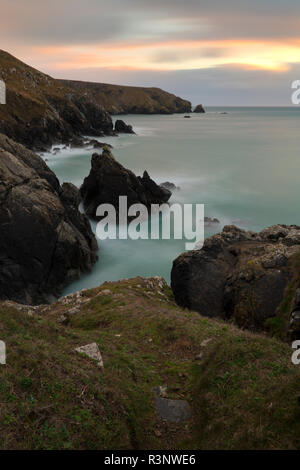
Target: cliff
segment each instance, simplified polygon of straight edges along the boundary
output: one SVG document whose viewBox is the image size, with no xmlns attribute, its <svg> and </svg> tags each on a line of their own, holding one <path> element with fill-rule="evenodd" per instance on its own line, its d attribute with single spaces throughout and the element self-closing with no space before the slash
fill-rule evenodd
<svg viewBox="0 0 300 470">
<path fill-rule="evenodd" d="M 91 269 L 96 260 L 97 242 L 92 232 L 87 217 L 79 212 L 78 207 L 80 199 L 79 190 L 71 184 L 64 183 L 61 187 L 56 177 L 41 158 L 28 149 L 0 134 L 0 299 L 11 299 L 23 303 L 42 303 L 59 295 L 62 288 Z"/>
<path fill-rule="evenodd" d="M 110 116 L 100 103 L 96 104 L 62 83 L 25 64 L 6 52 L 0 50 L 0 77 L 6 84 L 7 97 L 5 105 L 0 105 L 0 132 L 17 141 L 31 148 L 42 149 L 54 143 L 70 141 L 73 137 L 83 134 L 96 136 L 111 133 L 113 128 Z"/>
<path fill-rule="evenodd" d="M 79 91 L 89 99 L 99 104 L 103 105 L 108 112 L 113 115 L 124 114 L 167 114 L 191 112 L 191 104 L 190 102 L 158 88 L 149 88 L 126 86 L 87 82 L 62 80 L 61 83 L 78 92 Z"/>
</svg>

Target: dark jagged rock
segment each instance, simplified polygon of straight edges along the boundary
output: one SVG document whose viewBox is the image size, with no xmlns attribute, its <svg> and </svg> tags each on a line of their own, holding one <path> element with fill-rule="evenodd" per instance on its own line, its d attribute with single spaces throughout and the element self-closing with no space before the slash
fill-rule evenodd
<svg viewBox="0 0 300 470">
<path fill-rule="evenodd" d="M 63 287 L 91 268 L 96 259 L 97 244 L 86 216 L 80 213 L 78 209 L 80 194 L 77 188 L 70 184 L 60 185 L 54 174 L 47 166 L 43 160 L 31 151 L 0 134 L 0 223 L 2 229 L 0 233 L 0 298 L 14 300 L 21 303 L 32 304 L 42 303 L 59 295 Z"/>
<path fill-rule="evenodd" d="M 204 222 L 206 226 L 211 226 L 220 224 L 220 221 L 216 218 L 206 217 L 205 215 L 204 220 Z"/>
<path fill-rule="evenodd" d="M 101 155 L 95 153 L 92 157 L 91 165 L 92 167 L 89 176 L 85 178 L 84 182 L 81 188 L 81 192 L 86 213 L 92 218 L 96 218 L 96 211 L 99 205 L 105 203 L 111 203 L 117 210 L 119 205 L 119 196 L 127 196 L 128 206 L 137 203 L 142 203 L 148 207 L 152 204 L 159 204 L 168 201 L 172 193 L 164 188 L 159 187 L 149 176 L 145 170 L 143 177 L 138 177 L 131 171 L 123 167 L 120 163 L 116 161 L 109 149 L 106 147 Z"/>
<path fill-rule="evenodd" d="M 127 125 L 123 120 L 117 120 L 115 123 L 115 132 L 118 133 L 124 133 L 135 134 L 131 125 Z"/>
<path fill-rule="evenodd" d="M 85 145 L 84 139 L 82 137 L 76 136 L 74 137 L 73 137 L 70 143 L 71 148 L 83 148 Z"/>
<path fill-rule="evenodd" d="M 99 142 L 98 140 L 94 139 L 93 139 L 86 143 L 87 146 L 93 146 L 94 149 L 100 148 L 101 149 L 105 147 L 111 148 L 112 150 L 113 146 L 112 145 L 105 143 Z"/>
<path fill-rule="evenodd" d="M 177 303 L 182 306 L 195 310 L 204 315 L 214 317 L 233 318 L 239 326 L 254 329 L 264 329 L 266 325 L 266 320 L 276 316 L 285 297 L 285 290 L 293 275 L 290 265 L 300 249 L 300 227 L 294 226 L 276 225 L 257 233 L 244 231 L 234 226 L 225 226 L 222 232 L 205 240 L 203 248 L 182 254 L 173 263 L 171 278 L 172 289 Z"/>
<path fill-rule="evenodd" d="M 290 327 L 289 334 L 290 338 L 292 341 L 300 339 L 300 288 L 296 290 L 294 303 L 290 319 Z"/>
<path fill-rule="evenodd" d="M 196 113 L 204 113 L 206 112 L 202 104 L 198 104 L 195 108 L 193 112 Z"/>
<path fill-rule="evenodd" d="M 112 119 L 100 103 L 95 103 L 81 93 L 69 88 L 61 82 L 32 68 L 5 52 L 0 50 L 0 79 L 5 81 L 7 93 L 6 105 L 0 106 L 0 131 L 16 141 L 20 142 L 31 148 L 41 151 L 55 143 L 63 143 L 82 135 L 95 135 L 110 134 L 113 128 Z"/>
</svg>

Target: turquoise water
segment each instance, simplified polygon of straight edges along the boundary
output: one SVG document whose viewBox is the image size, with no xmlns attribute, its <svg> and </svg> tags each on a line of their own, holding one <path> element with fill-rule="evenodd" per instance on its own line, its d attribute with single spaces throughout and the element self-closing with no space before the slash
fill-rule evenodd
<svg viewBox="0 0 300 470">
<path fill-rule="evenodd" d="M 300 157 L 300 108 L 208 108 L 206 114 L 192 115 L 192 119 L 184 119 L 183 115 L 127 115 L 123 119 L 133 126 L 137 134 L 101 139 L 114 146 L 113 152 L 118 161 L 139 175 L 146 169 L 158 183 L 168 180 L 181 187 L 180 191 L 173 192 L 170 202 L 205 203 L 205 215 L 218 218 L 221 223 L 218 227 L 206 229 L 206 236 L 218 231 L 226 224 L 233 223 L 245 229 L 259 230 L 275 223 L 300 224 L 300 214 L 298 209 Z M 99 259 L 93 271 L 68 287 L 64 294 L 83 288 L 95 286 L 107 280 L 116 280 L 140 275 L 144 276 L 161 275 L 169 282 L 172 260 L 185 249 L 185 240 L 142 240 L 136 241 L 107 240 L 99 243 Z M 48 164 L 62 182 L 70 181 L 79 186 L 89 173 L 92 150 L 73 150 L 60 153 L 55 156 L 47 155 Z"/>
</svg>

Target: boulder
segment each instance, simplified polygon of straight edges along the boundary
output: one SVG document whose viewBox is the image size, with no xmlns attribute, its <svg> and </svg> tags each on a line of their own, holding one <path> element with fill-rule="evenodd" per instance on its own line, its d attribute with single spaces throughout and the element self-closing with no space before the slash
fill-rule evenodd
<svg viewBox="0 0 300 470">
<path fill-rule="evenodd" d="M 206 112 L 202 104 L 198 104 L 195 108 L 193 112 L 196 113 L 204 113 Z"/>
<path fill-rule="evenodd" d="M 84 182 L 81 188 L 81 193 L 85 210 L 89 217 L 96 219 L 96 212 L 99 205 L 105 203 L 111 203 L 118 211 L 119 203 L 119 196 L 127 196 L 128 206 L 137 203 L 142 203 L 148 207 L 152 204 L 160 204 L 168 201 L 171 195 L 170 191 L 157 185 L 149 176 L 145 170 L 143 177 L 138 177 L 131 171 L 123 167 L 120 163 L 116 161 L 109 148 L 105 147 L 102 154 L 93 153 L 91 164 L 91 170 L 89 176 L 85 178 Z"/>
<path fill-rule="evenodd" d="M 92 359 L 95 361 L 98 367 L 102 368 L 105 366 L 104 365 L 101 353 L 97 344 L 98 343 L 91 343 L 86 345 L 75 348 L 75 351 L 80 354 L 83 354 Z"/>
<path fill-rule="evenodd" d="M 300 227 L 294 226 L 276 225 L 258 233 L 242 230 L 235 226 L 225 226 L 222 232 L 206 239 L 203 248 L 182 254 L 174 261 L 171 276 L 171 285 L 177 304 L 195 310 L 204 315 L 212 317 L 221 317 L 225 319 L 232 319 L 241 327 L 257 330 L 266 328 L 266 320 L 276 316 L 285 297 L 285 290 L 293 278 L 291 263 L 300 251 Z M 299 311 L 297 306 L 294 311 Z"/>
<path fill-rule="evenodd" d="M 115 123 L 115 127 L 114 129 L 116 133 L 124 133 L 135 134 L 131 125 L 127 125 L 123 120 L 117 120 Z"/>
<path fill-rule="evenodd" d="M 79 212 L 80 193 L 76 187 L 70 184 L 60 185 L 56 177 L 41 158 L 21 145 L 0 134 L 0 223 L 2 229 L 0 233 L 0 298 L 14 300 L 20 303 L 35 304 L 46 302 L 58 296 L 66 285 L 91 269 L 96 260 L 97 243 L 91 229 L 87 217 Z"/>
</svg>

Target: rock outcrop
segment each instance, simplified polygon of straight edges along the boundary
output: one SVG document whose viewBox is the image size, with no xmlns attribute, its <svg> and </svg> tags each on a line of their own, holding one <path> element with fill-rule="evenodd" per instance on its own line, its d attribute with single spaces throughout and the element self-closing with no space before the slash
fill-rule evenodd
<svg viewBox="0 0 300 470">
<path fill-rule="evenodd" d="M 193 112 L 196 113 L 204 113 L 206 112 L 202 104 L 198 104 L 195 108 Z"/>
<path fill-rule="evenodd" d="M 0 238 L 0 298 L 14 300 L 21 303 L 34 304 L 45 302 L 59 295 L 63 287 L 90 269 L 96 260 L 97 243 L 92 232 L 87 217 L 79 212 L 78 207 L 80 196 L 79 190 L 71 184 L 60 185 L 56 177 L 41 158 L 21 145 L 0 134 L 0 223 L 1 227 Z"/>
<path fill-rule="evenodd" d="M 195 310 L 206 316 L 233 319 L 241 327 L 252 329 L 264 329 L 266 325 L 266 320 L 284 314 L 288 307 L 283 307 L 287 301 L 291 301 L 294 293 L 285 291 L 294 285 L 298 287 L 298 281 L 295 277 L 293 264 L 300 252 L 300 227 L 294 226 L 277 225 L 263 230 L 259 233 L 247 232 L 234 226 L 225 226 L 222 232 L 205 240 L 203 248 L 182 254 L 174 261 L 171 276 L 171 285 L 176 300 L 179 305 Z M 281 322 L 288 323 L 288 318 L 280 318 Z"/>
<path fill-rule="evenodd" d="M 90 174 L 85 179 L 81 189 L 84 207 L 87 214 L 92 218 L 96 219 L 96 212 L 99 205 L 105 203 L 111 203 L 117 210 L 119 206 L 119 196 L 127 196 L 128 206 L 137 203 L 142 203 L 148 207 L 152 204 L 160 204 L 168 201 L 171 195 L 170 191 L 157 185 L 149 176 L 145 170 L 143 177 L 138 177 L 131 171 L 123 167 L 120 163 L 116 161 L 109 148 L 105 148 L 102 154 L 95 153 L 92 157 Z"/>
<path fill-rule="evenodd" d="M 115 123 L 115 129 L 114 129 L 116 133 L 126 133 L 133 134 L 135 133 L 131 125 L 127 125 L 123 120 L 117 120 Z"/>
<path fill-rule="evenodd" d="M 106 110 L 112 115 L 129 114 L 161 114 L 184 113 L 191 112 L 191 104 L 190 102 L 158 88 L 150 88 L 126 86 L 66 80 L 61 80 L 63 84 L 77 92 L 84 94 L 93 102 L 103 105 Z"/>
<path fill-rule="evenodd" d="M 69 88 L 61 82 L 32 68 L 5 52 L 0 50 L 0 77 L 5 83 L 7 92 L 6 105 L 0 105 L 0 131 L 9 137 L 33 149 L 42 150 L 56 143 L 68 142 L 73 138 L 80 135 L 92 135 L 97 136 L 111 133 L 113 129 L 111 118 L 100 102 L 96 103 L 83 94 L 73 89 Z"/>
</svg>

